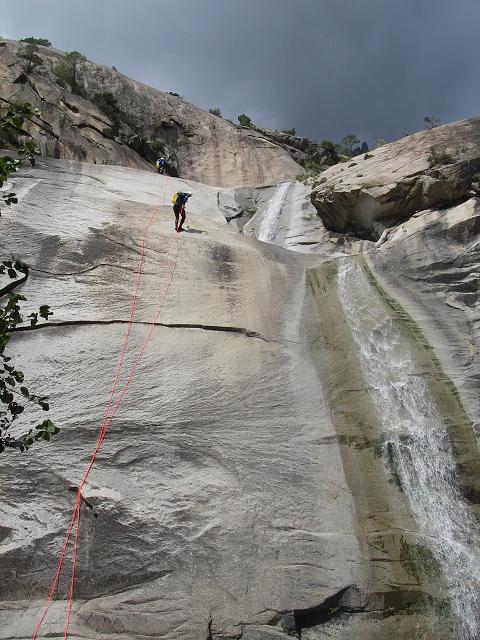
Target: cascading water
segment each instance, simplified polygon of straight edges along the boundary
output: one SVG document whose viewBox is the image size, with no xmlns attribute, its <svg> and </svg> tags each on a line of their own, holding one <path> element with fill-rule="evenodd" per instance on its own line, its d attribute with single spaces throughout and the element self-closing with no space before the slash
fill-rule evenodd
<svg viewBox="0 0 480 640">
<path fill-rule="evenodd" d="M 282 211 L 283 204 L 288 190 L 290 186 L 289 182 L 278 184 L 273 196 L 268 203 L 267 208 L 257 233 L 257 239 L 266 242 L 270 242 L 275 240 L 277 223 Z"/>
<path fill-rule="evenodd" d="M 407 337 L 402 334 L 391 310 L 372 285 L 361 267 L 355 262 L 344 260 L 339 264 L 338 277 L 339 295 L 359 356 L 363 373 L 384 434 L 383 450 L 385 462 L 406 495 L 425 546 L 429 548 L 440 566 L 449 591 L 451 609 L 458 640 L 478 640 L 480 636 L 480 537 L 477 532 L 478 524 L 458 486 L 455 459 L 445 423 L 425 381 L 417 372 L 413 350 Z"/>
</svg>

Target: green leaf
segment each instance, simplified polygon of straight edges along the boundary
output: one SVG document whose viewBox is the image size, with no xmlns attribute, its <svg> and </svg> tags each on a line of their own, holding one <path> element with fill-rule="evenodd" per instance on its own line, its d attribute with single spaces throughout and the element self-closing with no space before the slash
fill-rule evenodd
<svg viewBox="0 0 480 640">
<path fill-rule="evenodd" d="M 16 261 L 14 265 L 14 268 L 18 271 L 23 272 L 21 273 L 27 274 L 28 272 L 28 266 L 23 263 L 19 261 Z"/>
<path fill-rule="evenodd" d="M 11 413 L 15 416 L 20 414 L 24 411 L 24 407 L 15 402 L 11 402 L 9 405 L 9 409 Z"/>
<path fill-rule="evenodd" d="M 17 198 L 15 193 L 11 193 L 2 196 L 7 206 L 11 206 L 13 204 L 18 204 L 18 198 Z"/>
<path fill-rule="evenodd" d="M 49 305 L 41 305 L 39 309 L 39 315 L 46 320 L 48 320 L 48 317 L 54 313 L 50 312 L 50 308 Z"/>
<path fill-rule="evenodd" d="M 1 394 L 0 395 L 0 399 L 4 404 L 8 405 L 12 402 L 14 397 L 12 393 L 7 391 L 5 391 Z"/>
<path fill-rule="evenodd" d="M 40 424 L 35 427 L 35 428 L 41 432 L 47 432 L 53 434 L 58 432 L 59 430 L 50 419 L 46 419 Z"/>
</svg>

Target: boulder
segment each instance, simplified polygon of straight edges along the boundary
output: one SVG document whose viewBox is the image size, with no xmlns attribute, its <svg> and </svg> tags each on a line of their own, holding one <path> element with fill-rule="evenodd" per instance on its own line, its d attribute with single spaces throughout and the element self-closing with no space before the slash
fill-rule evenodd
<svg viewBox="0 0 480 640">
<path fill-rule="evenodd" d="M 312 201 L 327 229 L 344 232 L 371 239 L 378 239 L 384 230 L 399 221 L 407 219 L 416 212 L 436 206 L 446 206 L 470 197 L 470 192 L 480 170 L 480 119 L 476 118 L 438 127 L 409 136 L 343 163 L 338 164 L 321 174 L 314 184 L 312 192 Z"/>
</svg>

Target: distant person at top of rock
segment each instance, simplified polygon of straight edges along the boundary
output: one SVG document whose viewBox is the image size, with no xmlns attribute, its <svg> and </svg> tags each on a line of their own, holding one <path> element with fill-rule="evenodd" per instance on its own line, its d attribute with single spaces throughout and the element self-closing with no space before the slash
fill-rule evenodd
<svg viewBox="0 0 480 640">
<path fill-rule="evenodd" d="M 185 207 L 188 200 L 193 194 L 186 192 L 177 192 L 172 196 L 173 208 L 175 216 L 175 231 L 180 232 L 184 230 L 183 227 L 186 217 Z"/>
<path fill-rule="evenodd" d="M 166 167 L 166 163 L 165 158 L 162 157 L 156 161 L 156 164 L 157 172 L 162 175 L 165 174 Z"/>
</svg>

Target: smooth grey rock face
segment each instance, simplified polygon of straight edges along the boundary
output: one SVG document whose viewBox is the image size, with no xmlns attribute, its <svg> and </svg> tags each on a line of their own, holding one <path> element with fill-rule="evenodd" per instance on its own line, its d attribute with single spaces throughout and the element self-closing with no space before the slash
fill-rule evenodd
<svg viewBox="0 0 480 640">
<path fill-rule="evenodd" d="M 31 276 L 22 290 L 29 299 L 49 302 L 55 310 L 51 326 L 16 334 L 10 347 L 34 387 L 51 393 L 52 417 L 63 429 L 55 445 L 38 448 L 27 456 L 6 458 L 1 470 L 3 487 L 0 598 L 3 602 L 0 637 L 29 638 L 53 571 L 74 498 L 69 488 L 77 485 L 93 445 L 124 332 L 141 231 L 157 202 L 161 207 L 146 244 L 146 259 L 126 364 L 130 365 L 154 317 L 165 273 L 176 260 L 175 272 L 156 328 L 139 370 L 112 425 L 84 495 L 78 575 L 72 637 L 206 637 L 210 617 L 214 636 L 239 637 L 244 624 L 268 624 L 279 612 L 312 606 L 348 584 L 362 582 L 365 567 L 355 530 L 354 513 L 328 411 L 299 328 L 305 284 L 304 267 L 294 254 L 229 232 L 227 224 L 197 212 L 193 205 L 200 191 L 193 183 L 187 233 L 174 235 L 172 208 L 163 205 L 164 178 L 137 171 L 134 192 L 125 183 L 126 169 L 41 160 L 37 169 L 25 172 L 15 185 L 22 201 L 2 222 L 2 253 L 11 252 L 31 264 Z M 60 633 L 64 623 L 65 600 L 53 606 L 43 636 Z M 58 595 L 64 599 L 68 572 L 64 573 Z M 179 187 L 171 180 L 166 194 Z"/>
<path fill-rule="evenodd" d="M 346 162 L 327 169 L 315 182 L 312 193 L 312 201 L 326 227 L 331 230 L 350 233 L 372 239 L 378 239 L 384 229 L 410 217 L 414 212 L 424 210 L 439 204 L 452 203 L 467 197 L 480 169 L 480 119 L 472 119 L 421 132 L 404 138 Z M 432 157 L 432 148 L 436 156 Z"/>
<path fill-rule="evenodd" d="M 22 44 L 6 39 L 6 46 L 0 48 L 0 97 L 9 100 L 13 98 L 31 103 L 42 111 L 40 126 L 30 126 L 29 132 L 38 142 L 43 155 L 54 157 L 153 170 L 154 157 L 150 164 L 131 148 L 106 134 L 113 122 L 91 101 L 96 93 L 109 92 L 117 99 L 119 106 L 142 125 L 142 136 L 159 144 L 159 152 L 165 156 L 178 175 L 207 184 L 225 187 L 257 186 L 291 178 L 303 172 L 302 168 L 285 149 L 255 130 L 237 127 L 225 120 L 204 111 L 178 97 L 157 90 L 130 79 L 113 69 L 87 61 L 78 72 L 78 82 L 85 98 L 74 94 L 58 85 L 52 71 L 64 55 L 62 51 L 41 47 L 42 65 L 29 75 L 25 83 L 14 83 L 22 74 L 22 59 L 17 55 Z"/>
<path fill-rule="evenodd" d="M 49 303 L 55 312 L 48 325 L 14 334 L 10 349 L 34 389 L 51 394 L 51 416 L 63 430 L 51 444 L 33 449 L 25 456 L 3 456 L 1 469 L 0 572 L 0 639 L 29 640 L 44 602 L 75 498 L 70 488 L 77 486 L 93 446 L 124 335 L 143 226 L 157 207 L 157 215 L 147 237 L 144 270 L 125 365 L 130 367 L 164 298 L 160 316 L 141 364 L 112 423 L 92 475 L 83 493 L 78 573 L 70 638 L 95 640 L 158 637 L 177 640 L 243 638 L 258 640 L 299 636 L 312 639 L 365 640 L 427 638 L 464 640 L 450 604 L 451 577 L 443 573 L 418 522 L 412 504 L 381 452 L 388 426 L 379 412 L 352 327 L 352 319 L 367 325 L 361 306 L 351 315 L 339 273 L 342 261 L 359 268 L 376 284 L 362 292 L 370 307 L 383 309 L 412 354 L 408 377 L 423 380 L 449 426 L 462 498 L 473 515 L 478 509 L 479 456 L 472 426 L 480 424 L 478 385 L 478 201 L 474 199 L 448 210 L 427 210 L 387 233 L 380 246 L 356 243 L 355 250 L 335 244 L 308 207 L 308 191 L 297 182 L 287 188 L 272 244 L 240 235 L 224 215 L 255 200 L 254 231 L 276 190 L 272 187 L 257 193 L 216 188 L 138 170 L 41 159 L 37 168 L 22 171 L 13 182 L 21 202 L 1 218 L 0 253 L 21 258 L 31 266 L 31 275 L 22 289 L 30 304 Z M 69 562 L 40 639 L 63 635 Z M 174 235 L 170 195 L 178 189 L 193 191 L 187 210 L 188 232 Z M 302 255 L 305 238 L 313 239 L 313 253 Z"/>
</svg>

